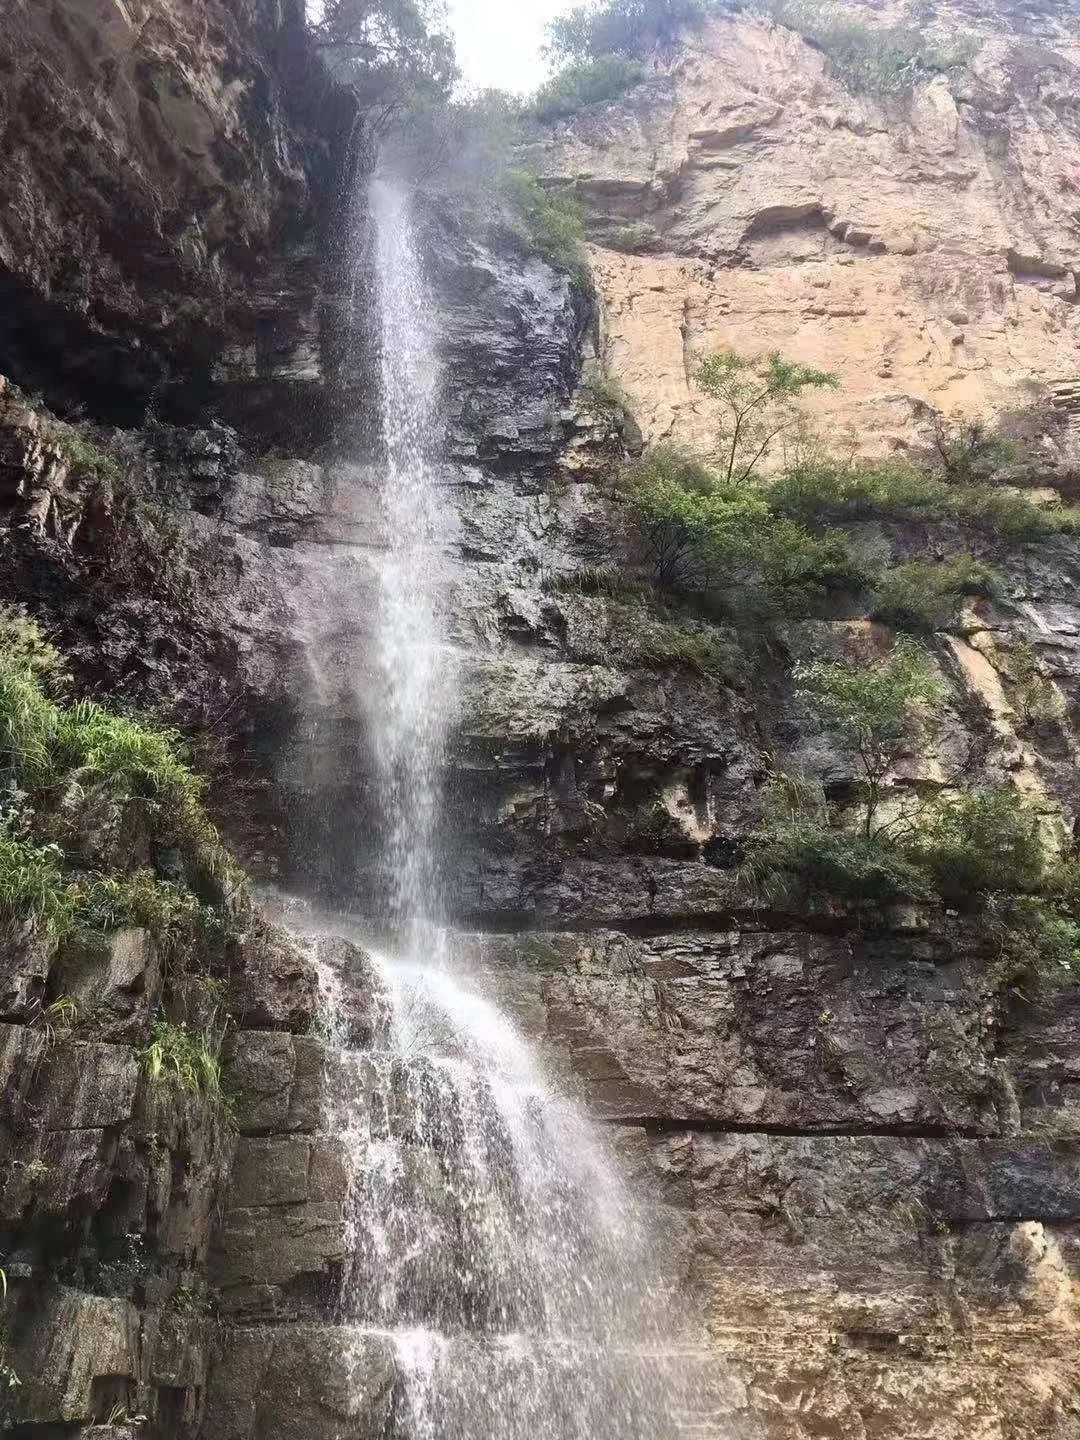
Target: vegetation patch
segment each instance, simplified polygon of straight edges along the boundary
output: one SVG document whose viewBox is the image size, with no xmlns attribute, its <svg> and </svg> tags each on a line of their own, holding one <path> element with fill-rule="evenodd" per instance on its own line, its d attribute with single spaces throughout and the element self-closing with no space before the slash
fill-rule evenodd
<svg viewBox="0 0 1080 1440">
<path fill-rule="evenodd" d="M 817 455 L 802 458 L 766 486 L 771 502 L 779 511 L 799 520 L 843 522 L 869 519 L 937 523 L 951 520 L 1013 543 L 1037 542 L 1080 529 L 1080 511 L 1066 507 L 1051 508 L 1039 504 L 1021 490 L 995 482 L 993 472 L 982 472 L 968 483 L 943 467 L 940 473 L 929 472 L 903 460 L 866 461 Z"/>
<path fill-rule="evenodd" d="M 38 925 L 58 939 L 74 934 L 105 933 L 127 923 L 147 927 L 164 944 L 219 938 L 231 924 L 243 891 L 242 882 L 203 806 L 203 784 L 186 763 L 182 739 L 176 732 L 108 709 L 97 702 L 55 698 L 68 683 L 59 655 L 22 611 L 0 606 L 0 630 L 15 639 L 0 655 L 0 920 L 10 933 Z M 143 835 L 145 860 L 127 852 L 117 833 Z M 86 824 L 101 832 L 89 850 Z"/>
<path fill-rule="evenodd" d="M 840 530 L 816 533 L 774 510 L 764 490 L 749 477 L 732 479 L 667 446 L 653 448 L 628 474 L 627 499 L 642 536 L 656 582 L 671 592 L 694 595 L 716 611 L 762 617 L 806 614 L 833 592 L 863 590 L 871 578 L 866 562 Z"/>
<path fill-rule="evenodd" d="M 998 592 L 1000 583 L 995 571 L 983 562 L 967 555 L 937 561 L 913 560 L 888 570 L 875 590 L 871 604 L 871 615 L 899 629 L 920 632 L 931 632 L 957 625 L 964 601 L 971 597 L 990 598 Z"/>
<path fill-rule="evenodd" d="M 890 780 L 900 758 L 923 751 L 944 693 L 926 654 L 902 636 L 891 655 L 875 663 L 833 662 L 811 664 L 795 671 L 800 695 L 848 754 L 861 781 L 855 807 L 830 802 L 820 784 L 797 776 L 777 775 L 766 789 L 762 822 L 751 843 L 743 875 L 752 891 L 768 903 L 837 905 L 862 924 L 895 904 L 917 902 L 962 916 L 963 935 L 982 950 L 1003 981 L 1025 994 L 1044 992 L 1080 976 L 1080 863 L 1059 853 L 1046 836 L 1046 820 L 1010 786 L 982 786 L 922 799 L 917 789 L 898 792 Z"/>
<path fill-rule="evenodd" d="M 637 664 L 654 669 L 682 668 L 696 675 L 725 684 L 733 684 L 740 675 L 741 656 L 737 646 L 713 627 L 692 624 L 688 621 L 669 621 L 651 618 L 646 620 L 639 615 L 626 617 L 634 623 L 634 637 L 630 644 L 630 657 Z"/>
<path fill-rule="evenodd" d="M 218 1048 L 210 1036 L 194 1032 L 183 1025 L 161 1020 L 153 1022 L 149 1044 L 139 1052 L 139 1059 L 151 1083 L 173 1084 L 186 1094 L 201 1098 L 217 1108 L 228 1110 L 229 1102 L 223 1089 Z"/>
<path fill-rule="evenodd" d="M 549 25 L 549 49 L 555 60 L 563 62 L 581 62 L 613 55 L 644 58 L 659 46 L 673 43 L 684 30 L 700 25 L 711 9 L 708 0 L 597 0 L 597 3 L 578 4 Z"/>
<path fill-rule="evenodd" d="M 537 179 L 526 171 L 511 169 L 502 178 L 502 192 L 515 218 L 520 237 L 554 266 L 579 277 L 583 275 L 584 259 L 582 244 L 584 232 L 584 213 L 582 207 L 572 198 L 544 188 Z"/>
<path fill-rule="evenodd" d="M 884 99 L 907 95 L 918 85 L 967 66 L 979 49 L 979 42 L 974 36 L 963 36 L 948 45 L 937 44 L 916 27 L 905 25 L 882 26 L 868 23 L 861 15 L 825 0 L 755 0 L 755 6 L 781 25 L 796 31 L 827 57 L 830 70 L 848 90 Z"/>
<path fill-rule="evenodd" d="M 593 105 L 610 102 L 620 97 L 644 78 L 646 71 L 640 61 L 621 54 L 609 54 L 569 63 L 541 87 L 530 102 L 531 113 L 540 121 L 548 123 L 576 114 Z"/>
</svg>

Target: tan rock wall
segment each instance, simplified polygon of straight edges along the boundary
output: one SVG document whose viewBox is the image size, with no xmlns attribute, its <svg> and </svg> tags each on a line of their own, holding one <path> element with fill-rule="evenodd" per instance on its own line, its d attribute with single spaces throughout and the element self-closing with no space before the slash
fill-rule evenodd
<svg viewBox="0 0 1080 1440">
<path fill-rule="evenodd" d="M 1080 371 L 1080 317 L 1075 270 L 1080 239 L 1080 116 L 1073 105 L 1080 74 L 1065 53 L 1000 35 L 986 35 L 970 76 L 940 77 L 908 97 L 886 101 L 850 94 L 830 72 L 825 57 L 793 32 L 756 17 L 719 18 L 625 102 L 564 125 L 540 148 L 547 175 L 567 181 L 610 226 L 637 224 L 633 254 L 596 245 L 590 256 L 603 303 L 605 358 L 630 395 L 645 437 L 707 443 L 711 412 L 691 381 L 699 357 L 725 345 L 750 353 L 771 348 L 839 372 L 844 388 L 816 406 L 823 433 L 835 441 L 849 428 L 863 450 L 903 445 L 916 436 L 925 405 L 950 414 L 1025 412 L 1056 449 L 1063 431 L 1040 418 L 1053 387 Z"/>
</svg>

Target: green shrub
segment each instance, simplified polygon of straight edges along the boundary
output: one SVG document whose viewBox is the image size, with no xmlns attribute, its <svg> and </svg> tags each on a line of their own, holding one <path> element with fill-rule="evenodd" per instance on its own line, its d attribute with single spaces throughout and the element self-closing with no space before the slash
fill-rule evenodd
<svg viewBox="0 0 1080 1440">
<path fill-rule="evenodd" d="M 948 48 L 929 42 L 921 30 L 909 25 L 880 26 L 867 23 L 860 15 L 822 0 L 758 0 L 758 6 L 781 24 L 796 31 L 827 56 L 830 70 L 848 89 L 885 99 L 909 93 L 916 85 L 969 63 L 979 45 L 972 37 L 963 37 Z"/>
<path fill-rule="evenodd" d="M 205 901 L 224 910 L 240 887 L 240 878 L 203 806 L 203 783 L 185 763 L 181 738 L 175 731 L 111 712 L 97 702 L 81 701 L 66 705 L 48 697 L 41 687 L 42 653 L 31 622 L 30 634 L 0 654 L 0 796 L 8 799 L 0 808 L 0 905 L 11 923 L 19 918 L 39 922 L 56 935 L 113 928 L 120 924 L 147 925 L 161 941 L 180 935 L 208 937 L 213 926 Z M 54 821 L 58 796 L 103 785 L 118 803 L 137 800 L 157 847 L 178 847 L 188 883 L 183 886 L 161 881 L 146 871 L 131 876 L 85 871 L 65 855 L 62 846 L 41 844 L 42 820 Z M 47 670 L 55 669 L 54 658 L 46 654 Z"/>
<path fill-rule="evenodd" d="M 981 788 L 927 809 L 906 845 L 913 859 L 930 879 L 937 893 L 948 903 L 960 908 L 974 908 L 993 892 L 1034 893 L 1046 879 L 1046 854 L 1038 817 L 1012 788 Z"/>
<path fill-rule="evenodd" d="M 579 594 L 589 596 L 602 596 L 609 599 L 636 599 L 646 597 L 646 588 L 641 581 L 629 577 L 610 567 L 587 566 L 573 572 L 553 575 L 544 580 L 544 589 L 554 594 Z"/>
<path fill-rule="evenodd" d="M 45 424 L 46 435 L 63 454 L 73 469 L 98 481 L 115 481 L 121 478 L 121 470 L 117 462 L 92 439 L 85 426 L 72 425 L 50 417 Z"/>
<path fill-rule="evenodd" d="M 74 895 L 62 872 L 62 853 L 56 845 L 36 845 L 14 837 L 0 826 L 0 931 L 9 931 L 24 926 L 40 926 L 49 934 L 58 938 L 68 934 L 73 926 L 75 908 Z"/>
<path fill-rule="evenodd" d="M 1025 641 L 1015 641 L 1003 656 L 1003 673 L 1009 684 L 1011 697 L 1023 723 L 1030 726 L 1060 719 L 1063 713 L 1063 701 L 1031 645 Z"/>
<path fill-rule="evenodd" d="M 185 1093 L 202 1098 L 217 1107 L 228 1108 L 228 1101 L 222 1087 L 220 1062 L 209 1037 L 192 1032 L 185 1026 L 159 1020 L 152 1025 L 150 1043 L 138 1055 L 147 1075 L 152 1082 L 173 1083 Z"/>
<path fill-rule="evenodd" d="M 0 603 L 0 660 L 30 674 L 38 683 L 51 690 L 62 690 L 71 680 L 60 651 L 47 639 L 24 606 Z"/>
<path fill-rule="evenodd" d="M 902 460 L 864 461 L 817 456 L 799 462 L 766 487 L 772 504 L 782 512 L 803 521 L 827 519 L 845 521 L 873 518 L 934 523 L 951 519 L 1014 543 L 1034 542 L 1077 530 L 1080 518 L 1074 509 L 1044 507 L 1022 492 L 986 483 L 954 484 Z"/>
<path fill-rule="evenodd" d="M 997 968 L 1001 978 L 1025 1000 L 1047 999 L 1062 987 L 1080 981 L 1080 925 L 1071 915 L 1060 910 L 1051 897 L 994 895 L 989 898 L 985 914 L 979 918 L 978 933 L 995 954 Z"/>
<path fill-rule="evenodd" d="M 646 72 L 640 62 L 623 55 L 610 54 L 568 64 L 538 90 L 530 103 L 531 112 L 542 122 L 551 122 L 577 113 L 590 106 L 611 101 L 619 97 L 643 79 Z"/>
<path fill-rule="evenodd" d="M 594 225 L 590 233 L 596 243 L 610 250 L 632 254 L 646 252 L 656 247 L 658 237 L 655 228 L 646 222 L 626 222 L 624 223 L 610 223 L 599 226 Z"/>
<path fill-rule="evenodd" d="M 731 350 L 725 350 L 703 359 L 698 369 L 697 382 L 704 393 L 719 403 L 721 416 L 716 446 L 720 476 L 730 484 L 743 484 L 755 476 L 779 438 L 796 428 L 800 418 L 798 402 L 806 390 L 839 387 L 839 378 L 836 374 L 785 359 L 777 350 L 752 358 Z"/>
<path fill-rule="evenodd" d="M 611 377 L 598 372 L 592 372 L 583 376 L 579 386 L 580 395 L 584 403 L 595 412 L 614 417 L 621 417 L 631 408 L 628 394 L 619 383 Z"/>
<path fill-rule="evenodd" d="M 930 632 L 957 623 L 964 598 L 974 596 L 989 597 L 996 593 L 998 578 L 992 568 L 972 557 L 964 555 L 941 561 L 910 561 L 886 572 L 872 599 L 871 612 L 873 616 L 901 629 Z"/>
<path fill-rule="evenodd" d="M 584 234 L 583 208 L 572 198 L 544 189 L 535 177 L 522 170 L 508 170 L 502 180 L 502 191 L 516 219 L 519 233 L 540 255 L 556 267 L 577 274 L 582 271 L 583 263 L 582 239 Z"/>
<path fill-rule="evenodd" d="M 166 949 L 183 941 L 193 945 L 221 936 L 221 920 L 214 910 L 203 904 L 191 890 L 174 882 L 162 880 L 151 871 L 141 870 L 130 876 L 96 876 L 81 884 L 76 892 L 75 925 L 82 931 L 104 934 L 125 926 L 133 926 L 148 929 Z"/>
<path fill-rule="evenodd" d="M 948 484 L 902 460 L 865 461 L 841 459 L 819 455 L 801 460 L 767 486 L 771 502 L 779 511 L 804 521 L 826 519 L 844 521 L 874 518 L 938 522 L 952 516 L 955 508 Z"/>
<path fill-rule="evenodd" d="M 804 527 L 782 517 L 772 516 L 763 541 L 764 556 L 762 570 L 769 607 L 779 615 L 799 619 L 838 592 L 856 593 L 866 588 L 874 577 L 869 561 L 853 548 L 851 541 L 840 530 L 814 534 Z"/>
<path fill-rule="evenodd" d="M 875 662 L 816 662 L 795 667 L 796 692 L 844 746 L 862 774 L 866 795 L 864 836 L 871 837 L 886 780 L 900 758 L 912 748 L 919 734 L 926 732 L 925 710 L 941 703 L 945 692 L 926 651 L 906 637 L 900 637 L 889 655 Z"/>
<path fill-rule="evenodd" d="M 597 3 L 579 4 L 549 25 L 550 50 L 561 61 L 580 62 L 611 55 L 644 57 L 659 44 L 671 43 L 683 28 L 700 24 L 708 12 L 708 0 L 597 0 Z"/>
<path fill-rule="evenodd" d="M 629 647 L 632 660 L 648 668 L 661 669 L 681 667 L 697 675 L 724 683 L 731 683 L 739 671 L 739 652 L 731 642 L 713 630 L 684 623 L 646 619 L 639 615 L 630 618 L 633 636 Z"/>
<path fill-rule="evenodd" d="M 761 488 L 744 481 L 731 482 L 674 449 L 657 447 L 629 472 L 629 504 L 644 536 L 658 583 L 671 590 L 704 594 L 720 607 L 769 614 L 800 614 L 833 591 L 862 588 L 869 580 L 866 565 L 855 553 L 849 540 L 838 532 L 813 535 L 792 519 L 775 514 Z"/>
<path fill-rule="evenodd" d="M 778 777 L 771 782 L 764 797 L 764 820 L 752 839 L 744 874 L 755 891 L 772 903 L 804 897 L 826 898 L 852 904 L 889 905 L 928 897 L 928 887 L 917 866 L 884 835 L 856 833 L 831 820 L 820 788 L 788 777 Z"/>
<path fill-rule="evenodd" d="M 955 418 L 950 420 L 938 415 L 934 425 L 935 444 L 945 476 L 950 483 L 961 485 L 985 484 L 993 480 L 1001 470 L 1016 463 L 1020 457 L 1020 448 L 1016 443 L 999 435 L 982 419 Z"/>
<path fill-rule="evenodd" d="M 953 514 L 960 520 L 1013 543 L 1032 543 L 1046 540 L 1060 533 L 1070 532 L 1076 528 L 1076 511 L 1062 507 L 1051 508 L 1038 504 L 1027 495 L 1013 489 L 977 485 L 953 492 Z"/>
</svg>

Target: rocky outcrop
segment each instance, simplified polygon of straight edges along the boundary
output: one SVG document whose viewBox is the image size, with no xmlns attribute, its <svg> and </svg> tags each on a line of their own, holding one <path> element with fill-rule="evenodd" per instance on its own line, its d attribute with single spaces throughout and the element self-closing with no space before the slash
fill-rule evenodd
<svg viewBox="0 0 1080 1440">
<path fill-rule="evenodd" d="M 318 241 L 312 201 L 332 182 L 331 152 L 343 146 L 352 116 L 343 98 L 305 55 L 301 6 L 245 0 L 151 4 L 136 0 L 95 0 L 41 4 L 16 0 L 5 30 L 5 67 L 0 83 L 0 132 L 5 158 L 0 184 L 0 272 L 4 317 L 0 330 L 4 367 L 60 406 L 77 405 L 115 423 L 138 423 L 148 402 L 172 382 L 202 390 L 215 375 L 261 393 L 274 378 L 300 383 L 317 373 L 318 325 L 314 312 Z"/>
</svg>

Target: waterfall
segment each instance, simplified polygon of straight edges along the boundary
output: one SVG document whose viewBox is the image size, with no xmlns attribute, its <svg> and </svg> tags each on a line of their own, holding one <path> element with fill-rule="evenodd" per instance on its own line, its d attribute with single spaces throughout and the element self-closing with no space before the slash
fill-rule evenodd
<svg viewBox="0 0 1080 1440">
<path fill-rule="evenodd" d="M 600 1130 L 551 1081 L 523 1034 L 477 981 L 454 967 L 452 940 L 437 928 L 440 777 L 455 672 L 441 629 L 444 559 L 451 520 L 441 484 L 437 310 L 426 283 L 407 189 L 381 173 L 358 198 L 354 241 L 374 270 L 381 429 L 379 503 L 385 542 L 377 555 L 376 690 L 372 740 L 381 810 L 386 892 L 387 952 L 374 957 L 387 1019 L 368 1050 L 340 1053 L 342 1078 L 330 1124 L 344 1143 L 351 1175 L 348 1253 L 340 1289 L 338 1322 L 364 1347 L 375 1341 L 392 1345 L 398 1379 L 392 1434 L 375 1440 L 657 1440 L 675 1433 L 689 1400 L 674 1350 L 672 1317 L 657 1277 L 656 1238 L 624 1188 Z M 333 1004 L 343 980 L 324 976 L 323 999 Z"/>
<path fill-rule="evenodd" d="M 432 330 L 432 306 L 423 281 L 406 190 L 377 174 L 368 185 L 377 311 L 381 436 L 385 457 L 381 498 L 387 542 L 380 570 L 380 612 L 377 629 L 382 704 L 374 729 L 384 827 L 390 920 L 407 927 L 436 911 L 436 870 L 433 848 L 438 806 L 438 780 L 447 680 L 437 623 L 435 584 L 444 525 L 434 466 L 438 435 L 437 409 L 438 369 Z"/>
</svg>

